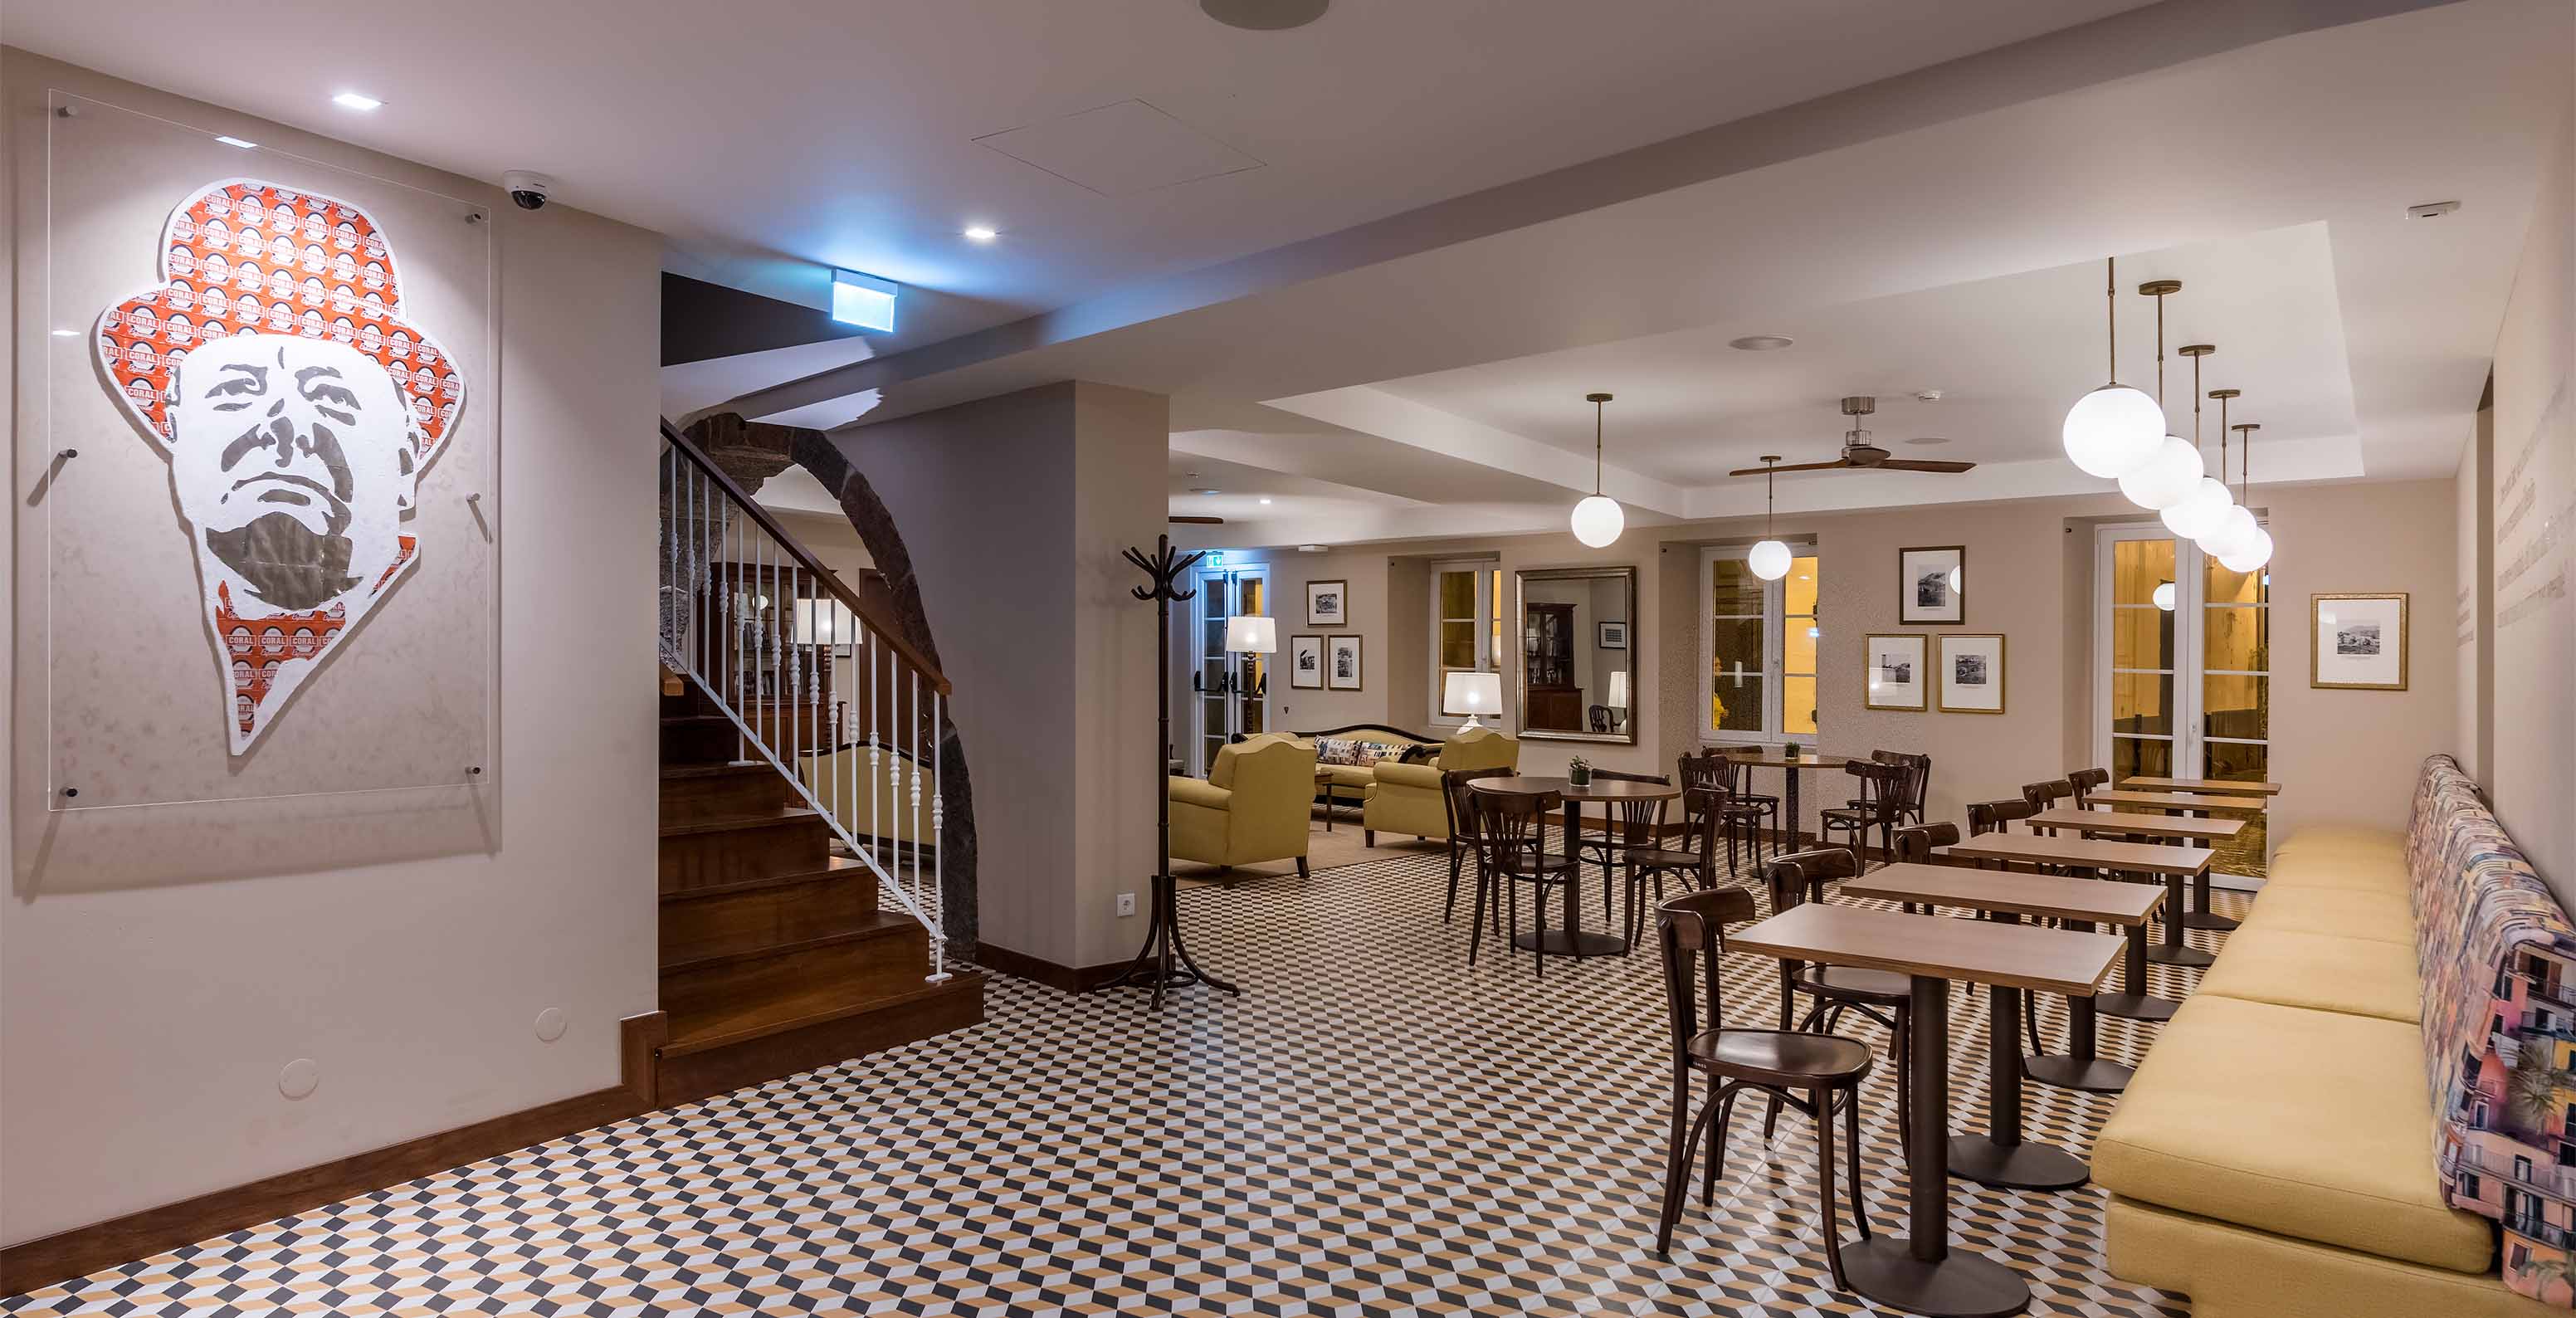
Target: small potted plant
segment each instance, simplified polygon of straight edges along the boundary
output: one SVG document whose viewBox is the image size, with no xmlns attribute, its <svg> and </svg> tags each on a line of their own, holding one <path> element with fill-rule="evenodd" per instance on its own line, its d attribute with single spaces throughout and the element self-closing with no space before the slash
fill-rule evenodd
<svg viewBox="0 0 2576 1318">
<path fill-rule="evenodd" d="M 1784 744 L 1784 757 L 1790 759 L 1798 759 L 1802 753 L 1802 748 L 1799 743 L 1791 741 Z"/>
<path fill-rule="evenodd" d="M 1570 784 L 1577 787 L 1584 787 L 1590 785 L 1592 777 L 1592 768 L 1585 758 L 1577 756 L 1569 759 L 1568 774 Z"/>
</svg>

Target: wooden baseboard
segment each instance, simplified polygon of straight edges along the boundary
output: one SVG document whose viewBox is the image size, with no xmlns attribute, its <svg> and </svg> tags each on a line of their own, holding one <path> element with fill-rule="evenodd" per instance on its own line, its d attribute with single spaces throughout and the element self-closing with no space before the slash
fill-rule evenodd
<svg viewBox="0 0 2576 1318">
<path fill-rule="evenodd" d="M 974 962 L 987 969 L 1040 983 L 1067 992 L 1086 992 L 1115 978 L 1126 970 L 1130 962 L 1125 960 L 1086 967 L 1071 967 L 1012 950 L 984 941 L 978 947 Z"/>
<path fill-rule="evenodd" d="M 0 1296 L 18 1294 L 612 1122 L 656 1109 L 656 1052 L 666 1036 L 666 1017 L 659 1011 L 623 1019 L 620 1026 L 621 1084 L 605 1089 L 0 1249 Z"/>
</svg>

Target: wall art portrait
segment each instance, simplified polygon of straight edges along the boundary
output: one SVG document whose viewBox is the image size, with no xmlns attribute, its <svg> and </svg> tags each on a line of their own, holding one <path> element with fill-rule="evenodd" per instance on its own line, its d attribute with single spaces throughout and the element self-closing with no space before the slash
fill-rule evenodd
<svg viewBox="0 0 2576 1318">
<path fill-rule="evenodd" d="M 2405 690 L 2408 685 L 2408 652 L 2407 593 L 2312 595 L 2311 687 L 2324 689 Z"/>
<path fill-rule="evenodd" d="M 1289 653 L 1290 685 L 1292 689 L 1324 689 L 1324 637 L 1316 634 L 1291 635 Z"/>
<path fill-rule="evenodd" d="M 192 547 L 221 690 L 221 717 L 233 756 L 248 754 L 312 675 L 350 638 L 427 551 L 411 526 L 420 474 L 443 450 L 462 412 L 467 382 L 432 330 L 410 319 L 393 245 L 368 212 L 348 202 L 248 179 L 229 179 L 196 189 L 170 213 L 159 252 L 159 281 L 101 309 L 93 335 L 98 373 L 122 409 L 166 461 L 181 532 Z"/>
<path fill-rule="evenodd" d="M 1965 546 L 1900 548 L 1899 593 L 1900 625 L 1958 625 L 1964 622 Z"/>
</svg>

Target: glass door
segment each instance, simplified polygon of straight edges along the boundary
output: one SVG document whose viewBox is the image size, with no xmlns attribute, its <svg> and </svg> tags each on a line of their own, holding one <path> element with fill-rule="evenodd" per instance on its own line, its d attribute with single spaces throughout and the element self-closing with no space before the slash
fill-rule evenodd
<svg viewBox="0 0 2576 1318">
<path fill-rule="evenodd" d="M 1237 735 L 1252 736 L 1270 730 L 1267 714 L 1270 655 L 1228 653 L 1226 639 L 1228 620 L 1237 615 L 1263 616 L 1268 614 L 1265 566 L 1234 568 L 1202 568 L 1198 574 L 1193 619 L 1192 705 L 1194 709 L 1191 772 L 1203 775 L 1221 749 Z"/>
<path fill-rule="evenodd" d="M 2116 784 L 2134 776 L 2191 777 L 2258 782 L 2268 777 L 2270 624 L 2268 572 L 2238 574 L 2156 524 L 2105 527 L 2098 545 L 2096 582 L 2097 750 Z M 2219 845 L 2215 871 L 2242 877 L 2264 876 L 2269 846 L 2264 815 L 2255 812 L 2237 837 Z"/>
</svg>

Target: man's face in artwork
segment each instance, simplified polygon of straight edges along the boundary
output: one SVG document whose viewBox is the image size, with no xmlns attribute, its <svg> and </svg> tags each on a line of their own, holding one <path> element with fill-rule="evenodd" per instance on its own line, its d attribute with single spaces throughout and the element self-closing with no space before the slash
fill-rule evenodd
<svg viewBox="0 0 2576 1318">
<path fill-rule="evenodd" d="M 415 497 L 411 410 L 382 366 L 353 347 L 330 340 L 250 334 L 217 339 L 188 357 L 175 383 L 170 452 L 182 512 L 196 532 L 210 587 L 221 578 L 234 582 L 234 605 L 246 614 L 312 611 L 375 581 L 396 559 L 400 522 Z"/>
</svg>

